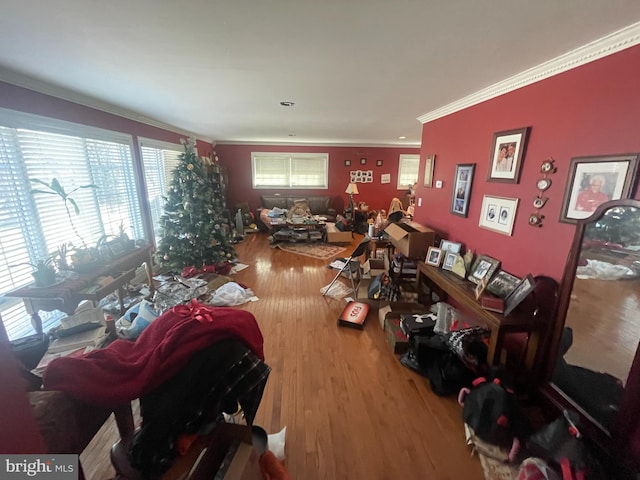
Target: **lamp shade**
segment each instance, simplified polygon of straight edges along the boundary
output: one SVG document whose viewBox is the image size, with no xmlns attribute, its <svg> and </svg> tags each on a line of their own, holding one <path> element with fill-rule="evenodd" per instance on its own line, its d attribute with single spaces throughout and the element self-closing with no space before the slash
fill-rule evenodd
<svg viewBox="0 0 640 480">
<path fill-rule="evenodd" d="M 358 187 L 357 189 L 357 184 L 353 183 L 350 183 L 345 191 L 345 193 L 350 194 L 359 194 Z"/>
</svg>

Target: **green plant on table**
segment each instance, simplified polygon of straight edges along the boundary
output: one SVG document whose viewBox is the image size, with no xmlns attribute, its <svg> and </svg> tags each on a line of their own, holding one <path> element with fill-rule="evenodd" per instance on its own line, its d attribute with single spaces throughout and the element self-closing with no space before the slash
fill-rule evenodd
<svg viewBox="0 0 640 480">
<path fill-rule="evenodd" d="M 54 258 L 52 256 L 37 261 L 37 263 L 33 263 L 27 262 L 10 266 L 14 267 L 22 265 L 29 265 L 34 269 L 32 275 L 34 278 L 36 287 L 42 287 L 54 284 L 56 280 L 56 272 L 54 266 Z"/>
<path fill-rule="evenodd" d="M 64 188 L 60 183 L 58 179 L 54 177 L 49 183 L 39 179 L 31 179 L 31 182 L 44 186 L 47 189 L 39 189 L 35 188 L 30 191 L 31 194 L 42 194 L 58 196 L 63 202 L 72 230 L 81 242 L 84 248 L 86 249 L 87 245 L 77 230 L 72 218 L 70 206 L 72 207 L 76 215 L 80 215 L 80 210 L 76 202 L 72 197 L 72 196 L 77 190 L 89 188 L 96 189 L 99 187 L 93 184 L 81 185 L 68 192 Z"/>
</svg>

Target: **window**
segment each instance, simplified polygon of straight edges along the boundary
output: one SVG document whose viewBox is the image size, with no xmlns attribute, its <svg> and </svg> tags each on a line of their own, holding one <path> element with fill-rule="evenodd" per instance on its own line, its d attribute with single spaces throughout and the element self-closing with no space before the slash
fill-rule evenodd
<svg viewBox="0 0 640 480">
<path fill-rule="evenodd" d="M 328 188 L 328 154 L 316 153 L 288 153 L 252 152 L 252 179 L 254 188 L 287 188 L 324 189 Z"/>
<path fill-rule="evenodd" d="M 157 238 L 159 231 L 159 220 L 163 212 L 167 191 L 173 177 L 173 171 L 178 165 L 180 160 L 180 156 L 184 151 L 184 147 L 180 145 L 148 139 L 140 138 L 141 156 L 143 164 L 144 175 L 147 192 L 147 199 L 149 207 L 154 235 Z"/>
<path fill-rule="evenodd" d="M 0 108 L 0 294 L 28 284 L 33 280 L 31 274 L 32 268 L 28 265 L 53 254 L 62 243 L 71 243 L 76 247 L 95 244 L 104 235 L 117 235 L 122 225 L 129 237 L 137 239 L 144 238 L 142 218 L 135 178 L 132 151 L 132 139 L 130 135 L 83 126 Z M 20 299 L 0 298 L 0 314 L 11 339 L 19 338 L 33 331 Z M 56 177 L 68 194 L 81 185 L 95 184 L 98 188 L 80 188 L 71 195 L 81 212 L 77 215 L 72 207 L 67 213 L 63 200 L 51 195 L 29 193 L 32 188 L 42 188 L 30 181 L 37 179 L 49 183 Z"/>
<path fill-rule="evenodd" d="M 420 156 L 411 154 L 401 154 L 399 157 L 399 164 L 397 188 L 399 190 L 405 190 L 411 187 L 418 179 Z"/>
</svg>

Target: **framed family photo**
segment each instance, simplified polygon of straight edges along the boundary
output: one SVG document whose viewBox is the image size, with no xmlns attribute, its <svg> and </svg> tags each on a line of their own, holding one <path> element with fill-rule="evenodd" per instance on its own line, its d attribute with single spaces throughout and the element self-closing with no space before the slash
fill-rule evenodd
<svg viewBox="0 0 640 480">
<path fill-rule="evenodd" d="M 499 267 L 501 262 L 485 255 L 478 255 L 471 269 L 468 280 L 476 284 L 484 281 L 488 282 Z"/>
<path fill-rule="evenodd" d="M 495 196 L 485 195 L 483 199 L 479 222 L 480 227 L 510 236 L 512 235 L 513 227 L 519 199 L 515 198 L 499 197 Z"/>
<path fill-rule="evenodd" d="M 505 307 L 503 315 L 506 316 L 510 314 L 534 289 L 536 284 L 532 275 L 528 274 L 505 299 Z"/>
<path fill-rule="evenodd" d="M 487 285 L 487 290 L 498 297 L 505 299 L 518 285 L 521 281 L 521 279 L 503 270 L 498 271 Z"/>
<path fill-rule="evenodd" d="M 440 248 L 444 251 L 449 251 L 455 253 L 460 253 L 462 245 L 461 243 L 453 242 L 448 240 L 442 239 L 440 243 Z"/>
<path fill-rule="evenodd" d="M 458 164 L 456 167 L 456 171 L 454 181 L 454 185 L 451 204 L 451 213 L 457 215 L 464 217 L 468 217 L 469 203 L 470 199 L 472 182 L 475 168 L 475 164 Z"/>
<path fill-rule="evenodd" d="M 435 155 L 431 154 L 432 155 L 426 155 L 425 162 L 425 167 L 424 180 L 423 185 L 430 188 L 433 186 L 433 178 L 435 159 Z"/>
<path fill-rule="evenodd" d="M 451 252 L 447 251 L 443 251 L 444 259 L 442 264 L 442 268 L 443 270 L 452 271 L 455 263 L 458 256 L 458 254 Z"/>
<path fill-rule="evenodd" d="M 425 261 L 426 264 L 436 267 L 439 267 L 444 255 L 442 249 L 436 247 L 430 246 L 428 249 L 427 255 Z"/>
<path fill-rule="evenodd" d="M 519 183 L 520 175 L 530 127 L 525 127 L 516 129 L 494 133 L 491 150 L 491 154 L 487 178 L 487 182 Z"/>
<path fill-rule="evenodd" d="M 577 220 L 589 217 L 601 204 L 611 200 L 615 200 L 629 197 L 632 191 L 637 169 L 638 159 L 638 154 L 627 154 L 623 155 L 576 157 L 571 160 L 561 211 L 560 221 L 566 223 L 576 223 Z"/>
</svg>

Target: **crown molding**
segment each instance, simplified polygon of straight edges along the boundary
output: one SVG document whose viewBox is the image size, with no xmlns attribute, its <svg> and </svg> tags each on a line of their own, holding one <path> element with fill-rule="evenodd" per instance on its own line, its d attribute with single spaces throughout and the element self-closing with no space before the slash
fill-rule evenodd
<svg viewBox="0 0 640 480">
<path fill-rule="evenodd" d="M 261 141 L 222 141 L 218 140 L 215 145 L 248 145 L 281 146 L 297 146 L 343 148 L 396 148 L 394 149 L 402 148 L 413 149 L 422 147 L 420 143 L 384 144 L 349 143 L 333 143 L 329 142 L 325 143 L 319 142 L 293 142 Z"/>
<path fill-rule="evenodd" d="M 134 121 L 158 128 L 187 136 L 194 136 L 199 140 L 212 143 L 213 139 L 195 135 L 194 133 L 182 129 L 178 127 L 155 120 L 118 106 L 104 102 L 96 98 L 33 78 L 28 76 L 6 68 L 0 67 L 0 81 L 77 104 L 121 117 Z"/>
<path fill-rule="evenodd" d="M 531 84 L 567 71 L 639 44 L 640 40 L 640 22 L 638 22 L 539 65 L 490 86 L 416 118 L 423 124 L 456 112 L 507 93 Z"/>
</svg>

